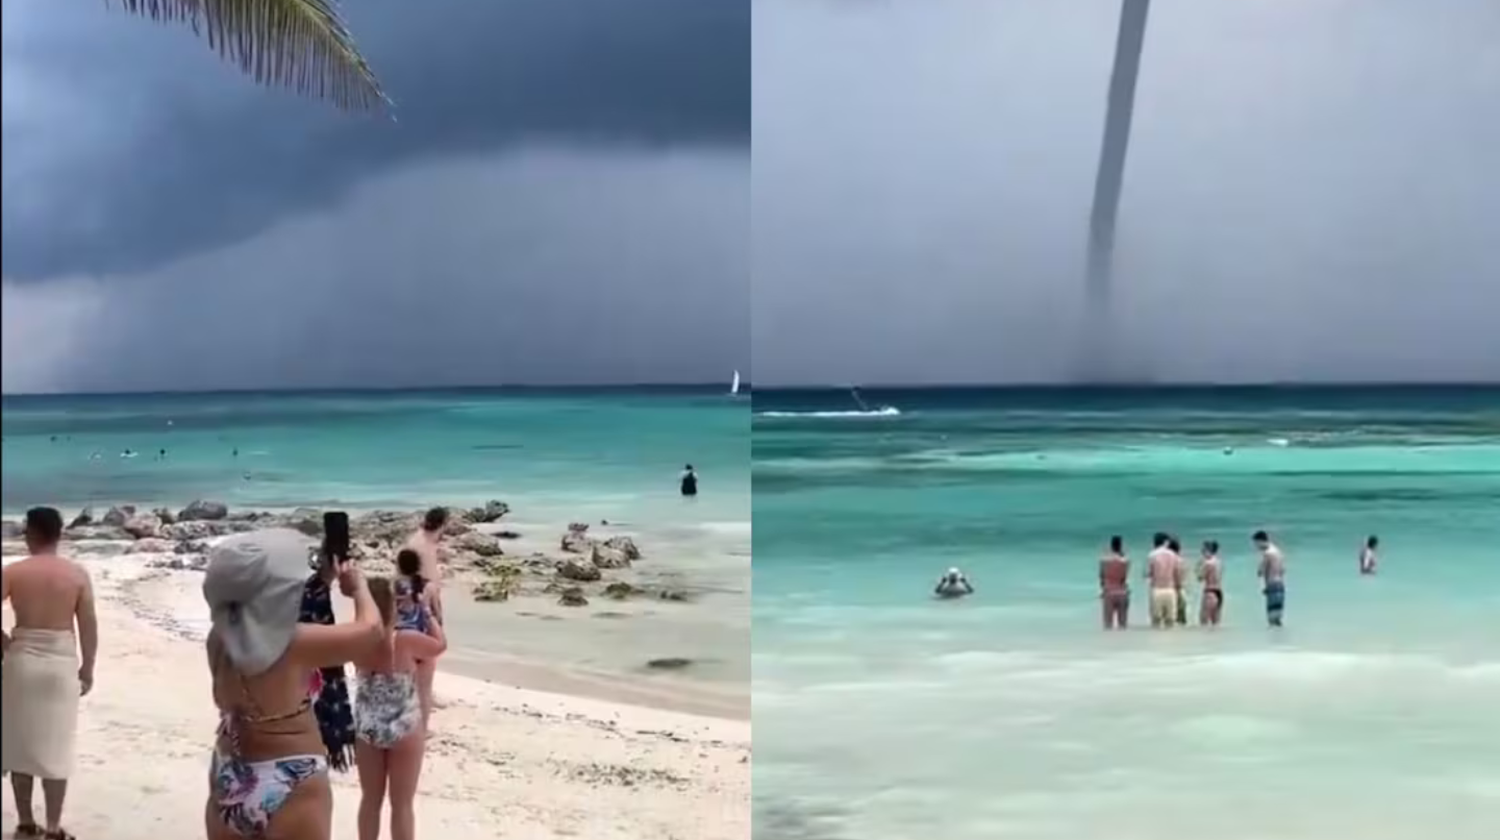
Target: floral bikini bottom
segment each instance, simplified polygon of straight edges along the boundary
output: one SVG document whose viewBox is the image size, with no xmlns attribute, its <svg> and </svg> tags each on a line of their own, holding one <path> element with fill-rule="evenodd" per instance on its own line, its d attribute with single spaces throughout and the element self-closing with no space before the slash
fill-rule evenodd
<svg viewBox="0 0 1500 840">
<path fill-rule="evenodd" d="M 225 825 L 243 837 L 253 840 L 265 837 L 272 817 L 287 800 L 298 785 L 309 778 L 327 772 L 328 762 L 325 755 L 303 755 L 263 761 L 247 762 L 222 750 L 216 750 L 212 762 L 212 791 L 220 818 Z"/>
</svg>

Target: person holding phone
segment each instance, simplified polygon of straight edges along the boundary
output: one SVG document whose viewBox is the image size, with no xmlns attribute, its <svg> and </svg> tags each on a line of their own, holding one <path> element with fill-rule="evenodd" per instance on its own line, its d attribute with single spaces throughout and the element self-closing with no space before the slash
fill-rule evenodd
<svg viewBox="0 0 1500 840">
<path fill-rule="evenodd" d="M 337 622 L 332 601 L 332 588 L 338 577 L 338 570 L 350 554 L 350 530 L 348 513 L 340 511 L 331 511 L 323 514 L 324 540 L 314 557 L 313 572 L 305 583 L 299 622 L 330 627 Z M 355 736 L 349 689 L 343 665 L 338 664 L 321 668 L 318 694 L 314 701 L 314 711 L 331 769 L 346 773 L 353 767 Z"/>
<path fill-rule="evenodd" d="M 328 777 L 329 761 L 312 707 L 321 687 L 321 669 L 367 657 L 380 646 L 384 637 L 379 611 L 357 566 L 334 554 L 334 575 L 342 594 L 354 600 L 354 620 L 342 624 L 322 625 L 299 622 L 306 581 L 306 536 L 290 529 L 273 529 L 230 537 L 211 550 L 202 589 L 210 611 L 211 629 L 206 644 L 213 699 L 221 717 L 211 761 L 210 792 L 204 815 L 208 840 L 281 837 L 327 840 L 331 837 L 332 793 Z"/>
</svg>

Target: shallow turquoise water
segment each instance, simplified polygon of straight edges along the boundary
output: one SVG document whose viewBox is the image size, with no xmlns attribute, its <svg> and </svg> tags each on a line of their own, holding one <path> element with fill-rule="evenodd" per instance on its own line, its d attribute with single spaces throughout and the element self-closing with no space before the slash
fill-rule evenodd
<svg viewBox="0 0 1500 840">
<path fill-rule="evenodd" d="M 776 838 L 1140 838 L 1204 831 L 1217 838 L 1479 838 L 1500 825 L 1500 498 L 1500 390 L 915 391 L 863 394 L 867 406 L 894 405 L 899 416 L 858 416 L 847 393 L 756 393 L 753 482 L 758 562 L 753 623 L 757 838 Z M 1109 534 L 1123 534 L 1138 561 L 1157 528 L 1179 533 L 1190 550 L 1209 537 L 1224 543 L 1228 578 L 1225 628 L 1104 635 L 1098 629 L 1096 559 Z M 1279 633 L 1265 628 L 1248 535 L 1270 529 L 1289 556 L 1288 626 Z M 965 568 L 979 591 L 958 605 L 930 600 L 931 582 L 950 564 Z M 1354 573 L 1358 544 L 1372 531 L 1384 541 L 1381 574 L 1370 580 Z"/>
<path fill-rule="evenodd" d="M 533 622 L 485 644 L 503 652 L 607 671 L 635 668 L 644 657 L 682 654 L 660 646 L 685 632 L 699 643 L 692 653 L 715 661 L 705 674 L 717 682 L 748 684 L 749 562 L 749 405 L 711 389 L 266 393 L 46 397 L 4 397 L 2 507 L 10 516 L 35 503 L 73 508 L 117 502 L 181 505 L 197 497 L 222 500 L 234 508 L 317 506 L 416 508 L 439 503 L 471 504 L 498 497 L 510 503 L 517 529 L 536 535 L 560 533 L 567 522 L 608 520 L 636 535 L 648 555 L 640 573 L 677 580 L 703 594 L 702 601 L 643 620 L 609 623 L 608 645 L 601 645 L 599 621 Z M 677 477 L 685 461 L 694 463 L 701 475 L 701 496 L 685 501 L 677 493 Z"/>
</svg>

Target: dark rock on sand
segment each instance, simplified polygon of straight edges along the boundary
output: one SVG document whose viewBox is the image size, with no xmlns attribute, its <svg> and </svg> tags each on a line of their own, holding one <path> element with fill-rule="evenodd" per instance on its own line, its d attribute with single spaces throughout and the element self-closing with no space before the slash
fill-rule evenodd
<svg viewBox="0 0 1500 840">
<path fill-rule="evenodd" d="M 589 539 L 584 531 L 570 530 L 561 537 L 560 547 L 562 551 L 577 554 L 589 554 L 595 544 L 593 540 Z"/>
<path fill-rule="evenodd" d="M 668 657 L 649 660 L 646 664 L 648 668 L 656 670 L 681 670 L 689 667 L 694 664 L 692 659 L 680 657 Z"/>
<path fill-rule="evenodd" d="M 659 600 L 678 602 L 687 602 L 691 600 L 688 594 L 680 590 L 664 589 L 658 593 Z"/>
<path fill-rule="evenodd" d="M 131 505 L 127 505 L 117 507 L 111 506 L 101 519 L 100 523 L 107 526 L 118 527 L 123 527 L 126 523 L 135 513 L 135 507 Z"/>
<path fill-rule="evenodd" d="M 323 519 L 323 511 L 315 508 L 305 507 L 298 507 L 288 514 L 281 517 L 281 524 L 285 527 L 299 532 L 311 537 L 322 537 L 324 532 Z"/>
<path fill-rule="evenodd" d="M 471 509 L 462 515 L 462 518 L 473 524 L 488 524 L 498 521 L 510 512 L 510 508 L 506 503 L 498 500 L 490 500 L 481 507 Z"/>
<path fill-rule="evenodd" d="M 561 560 L 557 564 L 557 573 L 560 577 L 570 580 L 585 582 L 591 582 L 601 580 L 602 574 L 599 567 L 590 562 L 584 562 L 571 558 Z"/>
<path fill-rule="evenodd" d="M 630 536 L 615 536 L 603 541 L 602 547 L 620 552 L 629 561 L 639 560 L 642 556 L 641 552 Z"/>
<path fill-rule="evenodd" d="M 476 602 L 492 602 L 507 601 L 512 593 L 513 589 L 511 580 L 507 579 L 484 580 L 476 585 L 471 589 L 471 595 Z"/>
<path fill-rule="evenodd" d="M 617 600 L 624 600 L 632 596 L 644 594 L 644 591 L 626 582 L 613 582 L 604 587 L 602 595 Z"/>
<path fill-rule="evenodd" d="M 213 521 L 226 519 L 229 512 L 228 506 L 221 502 L 204 500 L 196 500 L 180 511 L 177 517 L 178 521 L 183 523 L 195 521 Z"/>
<path fill-rule="evenodd" d="M 518 532 L 507 530 L 503 530 L 494 533 L 494 535 L 497 539 L 506 540 L 513 540 L 520 539 L 522 535 Z"/>
<path fill-rule="evenodd" d="M 559 605 L 573 607 L 587 606 L 589 602 L 580 587 L 570 587 L 563 590 L 558 601 Z"/>
<path fill-rule="evenodd" d="M 177 520 L 176 513 L 170 509 L 165 507 L 160 507 L 153 510 L 152 512 L 161 524 L 166 525 L 175 524 Z"/>
<path fill-rule="evenodd" d="M 129 534 L 139 540 L 158 537 L 162 523 L 154 514 L 136 514 L 123 521 L 120 527 Z"/>
<path fill-rule="evenodd" d="M 620 550 L 603 545 L 593 545 L 589 553 L 590 562 L 597 567 L 603 569 L 617 569 L 626 568 L 631 565 L 630 558 Z"/>
<path fill-rule="evenodd" d="M 240 524 L 224 521 L 212 521 L 196 520 L 194 521 L 181 521 L 171 525 L 162 526 L 159 530 L 159 535 L 166 538 L 180 541 L 189 540 L 205 540 L 228 535 L 235 532 L 236 525 Z"/>
<path fill-rule="evenodd" d="M 68 530 L 88 526 L 94 524 L 94 512 L 92 507 L 85 507 L 67 526 Z"/>
<path fill-rule="evenodd" d="M 504 552 L 499 539 L 493 536 L 476 531 L 470 531 L 453 538 L 449 543 L 452 550 L 470 553 L 483 557 L 493 557 L 502 556 Z"/>
</svg>

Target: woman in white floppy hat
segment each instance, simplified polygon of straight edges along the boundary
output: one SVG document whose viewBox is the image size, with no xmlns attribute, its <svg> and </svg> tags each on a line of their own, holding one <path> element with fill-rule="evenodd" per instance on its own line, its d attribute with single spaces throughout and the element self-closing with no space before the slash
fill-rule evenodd
<svg viewBox="0 0 1500 840">
<path fill-rule="evenodd" d="M 302 624 L 298 621 L 307 574 L 310 540 L 294 530 L 265 530 L 228 538 L 211 551 L 202 589 L 213 619 L 207 646 L 214 698 L 221 720 L 214 751 L 205 819 L 209 840 L 330 840 L 332 804 L 327 755 L 311 705 L 319 689 L 320 668 L 341 665 L 366 655 L 383 641 L 381 619 L 360 570 L 343 558 L 335 558 L 341 592 L 355 602 L 353 621 L 334 625 Z"/>
</svg>

